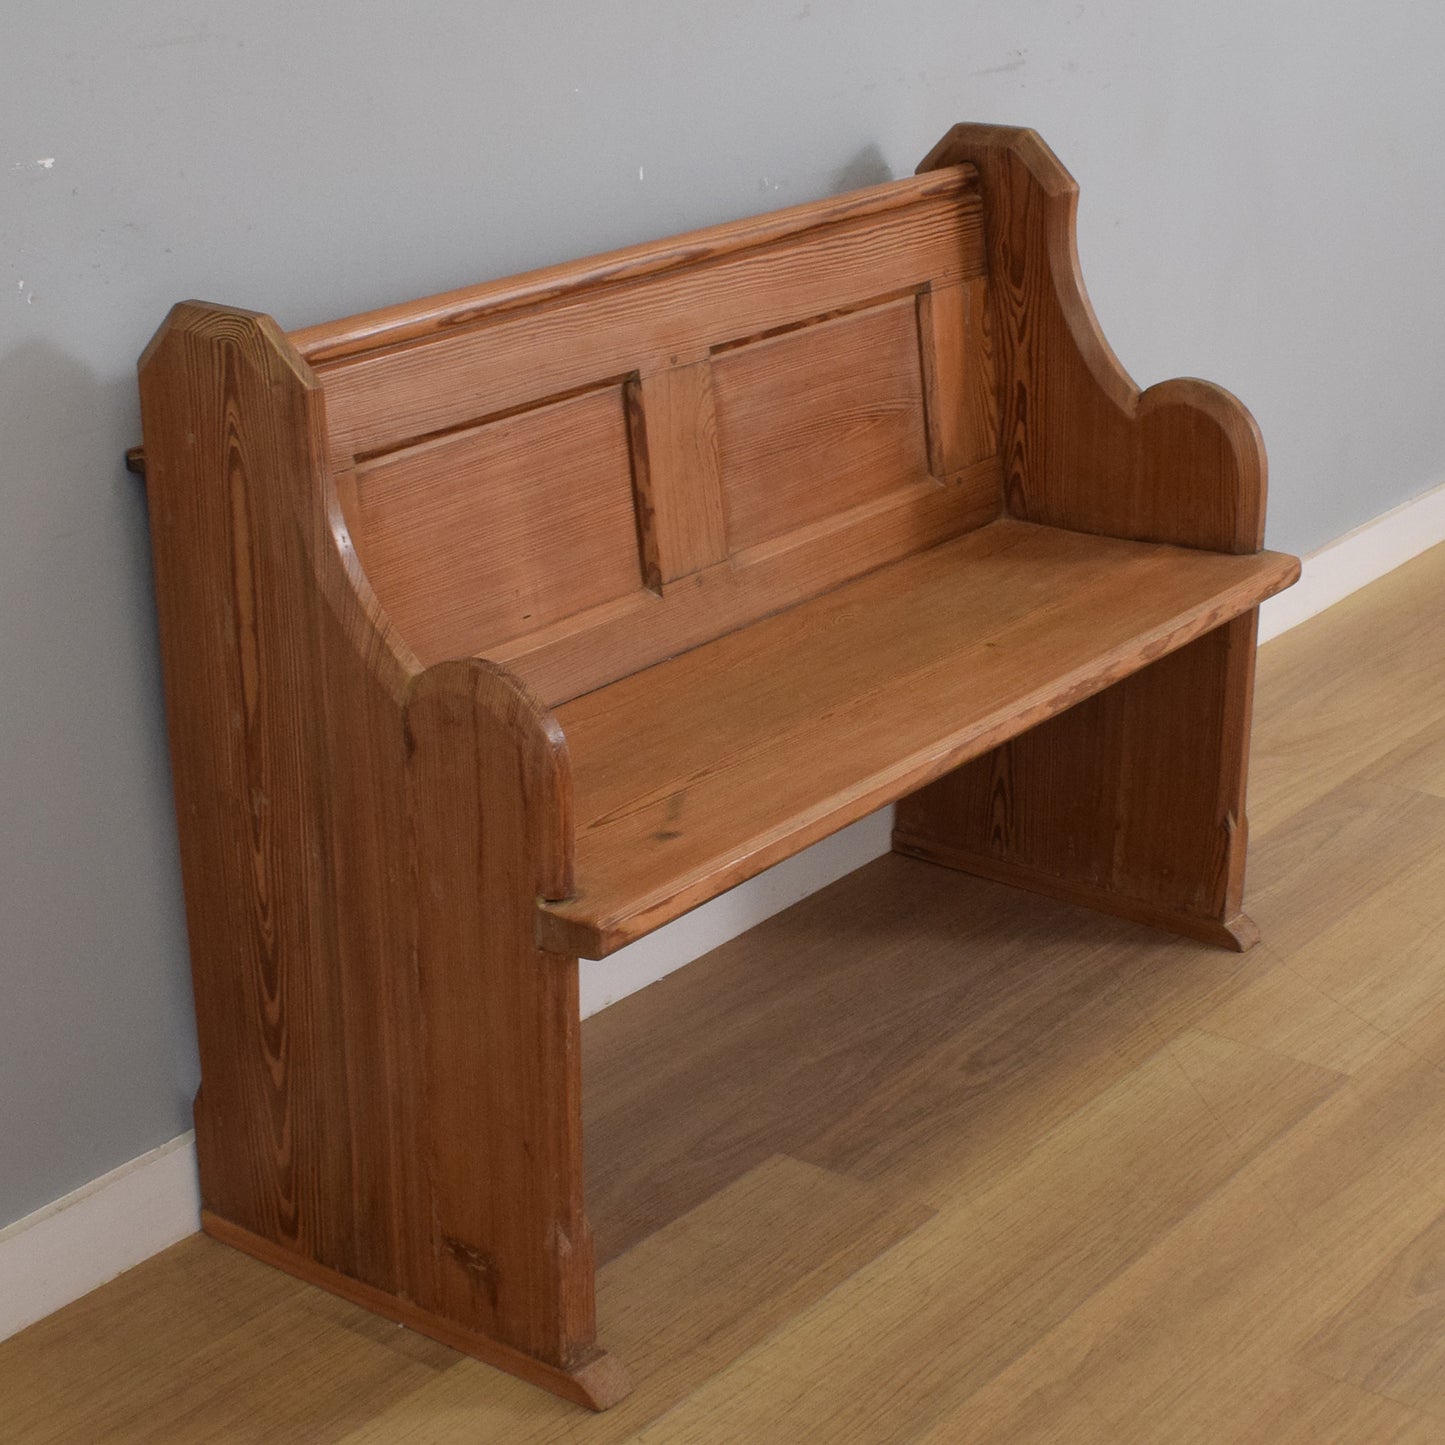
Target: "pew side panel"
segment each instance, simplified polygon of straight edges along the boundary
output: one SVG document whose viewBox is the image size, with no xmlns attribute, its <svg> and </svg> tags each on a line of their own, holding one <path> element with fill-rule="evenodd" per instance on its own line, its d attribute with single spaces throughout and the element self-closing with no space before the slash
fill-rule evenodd
<svg viewBox="0 0 1445 1445">
<path fill-rule="evenodd" d="M 499 669 L 425 671 L 389 625 L 357 564 L 327 471 L 321 393 L 314 376 L 269 318 L 193 303 L 176 308 L 140 363 L 158 605 L 202 1068 L 196 1115 L 205 1227 L 218 1238 L 585 1404 L 604 1405 L 626 1390 L 625 1380 L 595 1344 L 589 1235 L 582 1215 L 575 958 L 540 956 L 514 924 L 520 886 L 527 903 L 567 885 L 569 777 L 544 713 Z M 511 1072 L 462 1067 L 448 1054 L 506 1058 L 526 1048 L 532 1066 Z"/>
<path fill-rule="evenodd" d="M 596 1343 L 593 1245 L 583 1199 L 580 1020 L 577 958 L 540 951 L 535 940 L 536 900 L 566 898 L 572 889 L 571 785 L 565 743 L 556 721 L 515 677 L 493 663 L 468 659 L 436 665 L 418 676 L 405 706 L 405 743 L 413 830 L 409 854 L 418 906 L 417 960 L 422 1044 L 416 1066 L 425 1100 L 423 1157 L 430 1180 L 437 1275 L 432 1310 L 481 1340 L 459 1346 L 592 1408 L 604 1408 L 630 1391 L 626 1374 Z M 519 1355 L 499 1359 L 493 1340 Z"/>
<path fill-rule="evenodd" d="M 407 1224 L 423 1202 L 399 1197 L 399 1141 L 417 1127 L 404 1077 L 404 1036 L 417 1015 L 412 971 L 386 967 L 411 949 L 410 929 L 384 868 L 392 839 L 405 835 L 406 802 L 395 760 L 397 701 L 409 668 L 404 654 L 382 647 L 377 660 L 390 669 L 374 684 L 363 660 L 329 670 L 337 708 L 353 708 L 348 746 L 357 768 L 340 770 L 329 789 L 328 690 L 312 670 L 335 655 L 339 620 L 320 608 L 294 494 L 315 477 L 321 440 L 313 387 L 267 319 L 196 304 L 175 307 L 140 364 L 147 485 L 174 785 L 202 1067 L 196 1119 L 204 1207 L 209 1214 L 387 1291 L 414 1292 L 426 1263 L 411 1247 Z M 359 913 L 337 908 L 336 879 L 376 885 L 372 904 Z M 352 1230 L 347 1214 L 365 1209 L 375 1228 Z M 356 772 L 372 774 L 359 793 Z"/>
<path fill-rule="evenodd" d="M 1257 936 L 1240 907 L 1247 834 L 1244 805 L 1253 683 L 1255 622 L 1253 612 L 1027 735 L 1014 740 L 898 804 L 894 842 L 897 850 L 1243 949 Z M 1267 464 L 1258 430 L 1246 409 L 1225 390 L 1204 381 L 1177 378 L 1140 392 L 1105 341 L 1083 287 L 1076 245 L 1077 186 L 1034 131 L 960 124 L 939 142 L 919 170 L 967 162 L 978 167 L 983 193 L 1005 508 L 1011 516 L 1067 529 L 1237 553 L 1262 549 Z"/>
<path fill-rule="evenodd" d="M 1246 408 L 1224 388 L 1191 377 L 1168 380 L 1141 392 L 1108 346 L 1084 287 L 1076 245 L 1078 186 L 1035 131 L 964 123 L 951 128 L 920 165 L 921 173 L 967 161 L 978 170 L 983 200 L 1005 505 L 1010 515 L 1036 523 L 1124 538 L 1247 553 L 1262 548 L 1267 466 L 1259 430 Z"/>
<path fill-rule="evenodd" d="M 893 847 L 903 853 L 1243 952 L 1258 940 L 1257 928 L 1241 909 L 1248 828 L 1244 804 L 1257 611 L 1252 610 L 899 802 Z"/>
</svg>

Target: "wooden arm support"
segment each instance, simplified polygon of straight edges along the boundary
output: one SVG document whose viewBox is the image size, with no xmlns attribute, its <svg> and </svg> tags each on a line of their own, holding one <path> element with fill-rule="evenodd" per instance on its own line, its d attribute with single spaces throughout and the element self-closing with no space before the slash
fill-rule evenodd
<svg viewBox="0 0 1445 1445">
<path fill-rule="evenodd" d="M 1173 379 L 1139 392 L 1102 334 L 1083 284 L 1076 244 L 1077 184 L 1039 136 L 1030 129 L 960 123 L 946 134 L 918 167 L 920 172 L 968 161 L 977 167 L 983 192 L 996 364 L 999 368 L 1000 434 L 1006 508 L 1021 519 L 1079 531 L 1242 553 L 1262 548 L 1267 470 L 1262 440 L 1248 409 L 1222 387 L 1193 378 Z"/>
<path fill-rule="evenodd" d="M 556 1365 L 562 1374 L 540 1379 L 597 1408 L 627 1393 L 626 1376 L 595 1345 L 593 1242 L 583 1208 L 580 1020 L 576 958 L 542 952 L 535 943 L 535 902 L 568 896 L 572 870 L 571 784 L 565 744 L 555 718 L 509 673 L 492 663 L 471 659 L 434 665 L 416 678 L 404 708 L 416 934 L 418 1028 L 415 1037 L 419 1120 L 425 1133 L 434 1276 L 431 1308 L 445 1320 L 464 1322 L 484 1340 L 500 1340 L 521 1350 L 525 1359 L 497 1361 L 526 1376 L 533 1360 Z M 496 1355 L 473 1341 L 470 1352 L 491 1360 Z"/>
</svg>

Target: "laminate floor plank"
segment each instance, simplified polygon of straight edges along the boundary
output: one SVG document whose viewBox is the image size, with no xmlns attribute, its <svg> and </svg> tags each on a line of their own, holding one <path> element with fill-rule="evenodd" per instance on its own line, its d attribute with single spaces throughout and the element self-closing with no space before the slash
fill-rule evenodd
<svg viewBox="0 0 1445 1445">
<path fill-rule="evenodd" d="M 1302 979 L 1384 1033 L 1395 1037 L 1445 998 L 1445 977 L 1436 965 L 1445 950 L 1445 838 L 1423 850 L 1419 863 L 1405 866 L 1399 876 L 1380 887 L 1374 895 L 1288 958 L 1289 965 Z"/>
<path fill-rule="evenodd" d="M 493 1372 L 470 1363 L 420 1389 L 345 1439 L 345 1445 L 448 1445 L 485 1439 L 560 1442 L 584 1438 L 593 1445 L 625 1440 L 796 1314 L 925 1223 L 933 1212 L 875 1187 L 776 1155 L 600 1271 L 598 1321 L 610 1348 L 626 1357 L 634 1393 L 580 1431 L 577 1410 L 523 1385 L 498 1393 Z"/>
<path fill-rule="evenodd" d="M 1380 905 L 1380 893 L 1406 873 L 1416 872 L 1421 885 L 1432 889 L 1445 845 L 1445 800 L 1374 782 L 1351 780 L 1328 792 L 1255 843 L 1250 860 L 1247 904 L 1270 949 L 1283 958 L 1297 960 L 1314 941 L 1336 926 L 1348 928 L 1372 909 L 1378 920 L 1388 922 L 1393 915 Z M 1430 910 L 1430 898 L 1416 898 L 1411 911 Z M 1392 928 L 1386 938 L 1399 937 Z"/>
<path fill-rule="evenodd" d="M 1445 799 L 1445 727 L 1431 725 L 1422 729 L 1358 774 L 1362 779 L 1386 781 L 1400 788 Z"/>
<path fill-rule="evenodd" d="M 1307 976 L 1293 963 L 1281 960 L 1268 944 L 1261 944 L 1249 955 L 1248 980 L 1216 1007 L 1200 1016 L 1197 1025 L 1201 1031 L 1265 1049 L 1346 1074 L 1356 1073 L 1390 1042 L 1390 1033 L 1329 992 L 1320 980 Z"/>
<path fill-rule="evenodd" d="M 1445 1214 L 1443 1210 L 1423 1231 L 1396 1253 L 1348 1304 L 1324 1326 L 1303 1352 L 1314 1369 L 1335 1379 L 1429 1413 L 1440 1421 L 1445 1421 Z"/>
<path fill-rule="evenodd" d="M 241 1257 L 198 1234 L 189 1238 L 0 1344 L 0 1441 L 74 1440 L 85 1437 L 72 1421 L 96 1421 L 140 1381 L 171 1381 L 185 1377 L 198 1350 L 227 1332 L 245 1329 L 252 1321 L 299 1298 L 306 1288 L 287 1274 L 241 1263 Z M 63 1401 L 68 1414 L 57 1415 L 57 1405 Z"/>
<path fill-rule="evenodd" d="M 911 1441 L 985 1384 L 1165 1235 L 1249 1162 L 1273 1137 L 1313 1111 L 1345 1082 L 1339 1075 L 1214 1039 L 1179 1055 L 1162 1049 L 1052 1130 L 1033 1153 L 987 1187 L 953 1202 L 933 1220 L 705 1385 L 640 1436 L 643 1441 L 686 1442 L 725 1439 Z M 829 1388 L 828 1379 L 841 1370 L 849 1380 L 847 1390 Z"/>
<path fill-rule="evenodd" d="M 1439 1445 L 1438 1422 L 1420 1412 L 1293 1364 L 1269 1358 L 1257 1363 L 1247 1360 L 1192 1374 L 1170 1408 L 1124 1414 L 1106 1397 L 1102 1404 L 1081 1393 L 1077 1380 L 1064 1373 L 1022 1383 L 1022 1373 L 1043 1368 L 1032 1355 L 1022 1362 L 1020 1375 L 1000 1378 L 998 1395 L 971 1399 L 918 1440 L 919 1445 L 1136 1445 L 1352 1445 Z"/>
<path fill-rule="evenodd" d="M 1033 1118 L 1050 1115 L 1039 1091 L 1055 1095 L 1054 1113 L 1067 1112 L 1130 1066 L 1139 1048 L 1094 1049 L 1070 1019 L 1081 1006 L 1115 1037 L 1137 1029 L 1137 1016 L 1110 982 L 1109 950 L 1131 928 L 1048 903 L 1042 910 L 1012 891 L 890 855 L 713 953 L 703 978 L 686 969 L 590 1021 L 584 1030 L 588 1181 L 601 1255 L 609 1259 L 779 1150 L 868 1178 L 925 1136 L 984 1161 L 1000 1137 L 1013 1133 L 1013 1100 Z M 991 1090 L 996 1105 L 985 1122 L 971 1102 Z M 952 1115 L 966 1108 L 973 1125 L 963 1138 Z M 636 1129 L 639 1109 L 650 1119 L 645 1140 Z M 636 1041 L 666 1037 L 667 1047 L 637 1047 Z M 928 1096 L 908 1090 L 922 1079 Z"/>
<path fill-rule="evenodd" d="M 1256 839 L 1311 804 L 1345 780 L 1378 762 L 1426 728 L 1439 737 L 1445 717 L 1445 632 L 1439 625 L 1443 564 L 1437 547 L 1260 649 L 1248 805 Z"/>
<path fill-rule="evenodd" d="M 936 1439 L 966 1442 L 1032 1440 L 1037 1423 L 1089 1442 L 1224 1441 L 1430 1439 L 1419 1415 L 1431 1405 L 1441 1351 L 1434 1301 L 1412 1301 L 1400 1281 L 1428 1278 L 1440 1247 L 1437 1204 L 1445 1183 L 1431 1143 L 1445 1125 L 1445 1088 L 1403 1050 L 1393 1047 L 1272 1143 L 1158 1242 L 938 1425 Z M 1391 1354 L 1405 1383 L 1394 1390 L 1380 1355 Z M 1417 1349 L 1395 1351 L 1403 1317 Z"/>
<path fill-rule="evenodd" d="M 269 1289 L 266 1266 L 233 1268 L 226 1249 L 205 1240 L 206 1254 L 221 1256 L 199 1268 L 192 1259 L 185 1273 L 210 1275 L 219 1285 L 208 1329 L 193 1328 L 189 1349 L 175 1342 L 168 1358 L 147 1353 L 157 1334 L 118 1312 L 89 1352 L 111 1356 L 122 1335 L 132 1334 L 124 1369 L 111 1368 L 104 1384 L 78 1371 L 61 1381 L 54 1373 L 20 1410 L 7 1388 L 0 1424 L 0 1440 L 71 1445 L 78 1441 L 114 1442 L 118 1445 L 207 1445 L 219 1439 L 239 1445 L 334 1445 L 352 1426 L 456 1364 L 454 1352 L 324 1293 L 302 1286 L 275 1304 L 230 1323 L 223 1314 L 232 1297 Z M 167 1302 L 167 1295 L 156 1292 L 157 1307 Z"/>
</svg>

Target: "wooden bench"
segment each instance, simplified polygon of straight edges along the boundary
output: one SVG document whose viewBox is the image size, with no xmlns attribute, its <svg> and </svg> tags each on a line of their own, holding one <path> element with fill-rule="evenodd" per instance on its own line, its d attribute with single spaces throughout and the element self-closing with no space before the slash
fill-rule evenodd
<svg viewBox="0 0 1445 1445">
<path fill-rule="evenodd" d="M 1240 949 L 1255 936 L 1241 909 L 1246 766 L 1258 603 L 1296 578 L 1295 559 L 1262 550 L 1265 456 L 1251 416 L 1222 389 L 1191 379 L 1137 391 L 1100 336 L 1077 274 L 1074 183 L 1032 131 L 959 125 L 907 180 L 290 334 L 256 314 L 191 302 L 175 308 L 141 361 L 144 451 L 202 1066 L 196 1125 L 207 1230 L 219 1238 L 572 1399 L 603 1408 L 629 1387 L 595 1338 L 593 1254 L 583 1200 L 577 955 L 598 959 L 885 803 L 897 801 L 895 845 L 902 852 Z"/>
</svg>

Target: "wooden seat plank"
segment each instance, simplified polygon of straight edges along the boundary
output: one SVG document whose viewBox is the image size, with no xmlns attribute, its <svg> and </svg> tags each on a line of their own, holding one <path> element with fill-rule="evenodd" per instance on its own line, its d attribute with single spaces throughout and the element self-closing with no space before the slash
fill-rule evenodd
<svg viewBox="0 0 1445 1445">
<path fill-rule="evenodd" d="M 882 569 L 803 604 L 583 696 L 558 709 L 574 771 L 577 848 L 575 896 L 539 905 L 539 940 L 549 949 L 598 959 L 880 806 L 1016 735 L 1247 610 L 1294 581 L 1299 564 L 1281 553 L 1232 555 L 1099 537 L 1005 519 Z"/>
</svg>

